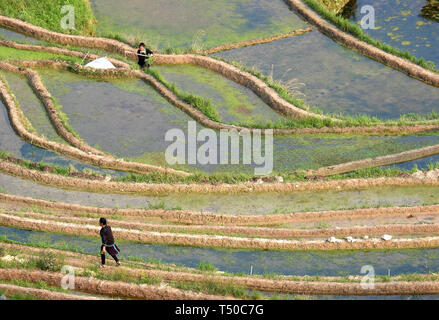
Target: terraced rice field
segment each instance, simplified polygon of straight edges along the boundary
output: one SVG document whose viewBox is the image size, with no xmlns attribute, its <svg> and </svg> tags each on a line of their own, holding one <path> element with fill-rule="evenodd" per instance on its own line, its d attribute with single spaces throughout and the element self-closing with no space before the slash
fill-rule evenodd
<svg viewBox="0 0 439 320">
<path fill-rule="evenodd" d="M 257 299 L 262 300 L 438 299 L 439 293 L 439 89 L 438 57 L 439 27 L 433 6 L 425 7 L 428 1 L 353 1 L 285 0 L 167 1 L 75 0 L 78 27 L 73 31 L 56 27 L 59 15 L 47 7 L 45 18 L 30 9 L 32 3 L 0 1 L 0 296 L 5 299 L 84 300 L 120 299 L 165 300 Z M 120 251 L 121 267 L 108 258 L 106 268 L 100 268 L 100 217 L 108 219 Z M 149 68 L 139 70 L 135 48 L 140 41 L 155 52 Z M 361 30 L 362 6 L 374 6 L 377 26 L 372 30 Z M 61 284 L 66 266 L 75 270 L 75 287 L 67 288 Z M 103 56 L 115 68 L 101 69 L 85 65 Z M 237 140 L 223 140 L 217 138 L 227 131 Z M 41 6 L 62 6 L 59 0 Z M 181 147 L 169 151 L 172 142 Z M 269 172 L 258 173 L 262 166 Z"/>
</svg>

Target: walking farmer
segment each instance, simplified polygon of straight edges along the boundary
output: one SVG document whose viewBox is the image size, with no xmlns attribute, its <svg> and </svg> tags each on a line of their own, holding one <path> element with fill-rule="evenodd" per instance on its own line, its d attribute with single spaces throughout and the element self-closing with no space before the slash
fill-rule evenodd
<svg viewBox="0 0 439 320">
<path fill-rule="evenodd" d="M 110 226 L 107 225 L 107 220 L 104 218 L 100 218 L 99 223 L 101 227 L 100 234 L 102 240 L 101 251 L 101 267 L 105 267 L 105 263 L 106 253 L 107 253 L 114 259 L 118 267 L 120 264 L 120 262 L 117 256 L 120 252 L 119 248 L 117 246 L 114 242 L 114 237 Z"/>
<path fill-rule="evenodd" d="M 153 54 L 154 53 L 150 50 L 146 48 L 144 43 L 140 43 L 139 48 L 137 52 L 138 59 L 138 63 L 140 67 L 143 70 L 145 67 L 150 68 L 149 59 Z"/>
</svg>

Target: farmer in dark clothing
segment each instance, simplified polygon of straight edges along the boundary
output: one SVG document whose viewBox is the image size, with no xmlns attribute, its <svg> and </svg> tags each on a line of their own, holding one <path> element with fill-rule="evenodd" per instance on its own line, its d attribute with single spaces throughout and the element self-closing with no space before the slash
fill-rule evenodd
<svg viewBox="0 0 439 320">
<path fill-rule="evenodd" d="M 138 63 L 141 69 L 143 70 L 145 68 L 145 64 L 148 69 L 150 67 L 150 63 L 149 65 L 148 61 L 150 57 L 153 53 L 152 51 L 146 48 L 144 43 L 142 43 L 139 45 L 139 49 L 137 52 L 138 59 Z"/>
<path fill-rule="evenodd" d="M 119 266 L 120 262 L 118 258 L 117 259 L 117 254 L 120 253 L 120 252 L 119 248 L 115 245 L 114 240 L 113 234 L 110 226 L 107 225 L 107 222 L 105 218 L 100 218 L 99 223 L 101 227 L 100 234 L 102 240 L 101 251 L 101 267 L 105 267 L 105 254 L 108 252 L 112 258 L 116 261 L 117 266 Z"/>
</svg>

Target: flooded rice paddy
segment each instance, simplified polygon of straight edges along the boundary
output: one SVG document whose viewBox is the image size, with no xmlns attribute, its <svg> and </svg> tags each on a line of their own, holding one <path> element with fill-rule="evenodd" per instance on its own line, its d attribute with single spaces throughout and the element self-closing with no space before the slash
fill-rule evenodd
<svg viewBox="0 0 439 320">
<path fill-rule="evenodd" d="M 417 58 L 425 58 L 426 61 L 430 61 L 439 67 L 439 22 L 426 18 L 422 13 L 422 9 L 429 3 L 424 0 L 389 0 L 385 1 L 375 0 L 352 0 L 344 10 L 343 15 L 352 21 L 361 25 L 361 20 L 364 15 L 360 13 L 362 7 L 368 5 L 373 7 L 375 11 L 375 29 L 369 29 L 363 30 L 372 37 L 386 44 L 396 47 L 403 51 L 408 51 Z"/>
<path fill-rule="evenodd" d="M 428 114 L 434 111 L 439 112 L 439 90 L 407 76 L 401 72 L 392 69 L 343 47 L 316 31 L 296 37 L 279 40 L 271 43 L 236 49 L 215 54 L 230 61 L 236 60 L 249 67 L 255 67 L 265 75 L 271 77 L 287 86 L 293 95 L 304 99 L 309 105 L 318 107 L 326 113 L 349 115 L 365 114 L 383 119 L 395 119 L 406 113 Z"/>
<path fill-rule="evenodd" d="M 118 33 L 132 42 L 144 41 L 149 46 L 155 48 L 193 48 L 198 50 L 229 43 L 257 39 L 290 32 L 305 27 L 306 23 L 289 10 L 283 0 L 227 0 L 219 2 L 200 0 L 163 0 L 159 1 L 147 0 L 135 0 L 131 1 L 117 0 L 91 0 L 92 8 L 98 20 L 98 31 L 101 35 Z"/>
<path fill-rule="evenodd" d="M 366 207 L 389 206 L 413 206 L 434 204 L 438 202 L 437 195 L 439 188 L 426 186 L 412 187 L 390 187 L 374 188 L 344 191 L 296 192 L 284 193 L 232 194 L 171 194 L 159 196 L 122 195 L 114 194 L 101 194 L 59 189 L 53 187 L 40 185 L 33 182 L 10 176 L 0 173 L 0 183 L 1 191 L 9 194 L 69 203 L 101 207 L 120 208 L 146 208 L 161 205 L 170 210 L 174 208 L 204 212 L 231 213 L 240 214 L 262 214 L 285 213 L 300 211 L 312 211 L 346 209 Z"/>
</svg>

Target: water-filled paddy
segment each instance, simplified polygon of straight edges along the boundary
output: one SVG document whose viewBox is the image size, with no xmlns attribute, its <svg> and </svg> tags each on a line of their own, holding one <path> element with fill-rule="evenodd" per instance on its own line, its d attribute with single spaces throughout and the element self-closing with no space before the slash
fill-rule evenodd
<svg viewBox="0 0 439 320">
<path fill-rule="evenodd" d="M 3 38 L 9 40 L 15 41 L 21 43 L 25 43 L 39 45 L 47 44 L 47 42 L 30 37 L 10 30 L 6 29 L 0 27 L 0 38 Z"/>
<path fill-rule="evenodd" d="M 10 73 L 0 73 L 4 75 L 6 80 L 17 99 L 20 107 L 27 119 L 31 122 L 32 126 L 40 136 L 43 136 L 50 140 L 62 143 L 66 143 L 56 132 L 48 117 L 44 106 L 37 96 L 35 94 L 30 86 L 26 77 Z"/>
<path fill-rule="evenodd" d="M 428 114 L 432 111 L 439 111 L 439 90 L 407 76 L 400 72 L 392 69 L 343 47 L 316 31 L 301 36 L 279 40 L 271 43 L 249 47 L 242 48 L 215 54 L 228 60 L 237 60 L 249 67 L 257 67 L 263 74 L 271 76 L 286 85 L 294 95 L 304 98 L 309 105 L 316 106 L 328 113 L 340 113 L 349 115 L 366 114 L 384 119 L 397 118 L 402 114 L 411 113 Z"/>
<path fill-rule="evenodd" d="M 109 173 L 115 176 L 125 175 L 123 173 L 110 170 L 105 170 L 76 161 L 68 158 L 34 146 L 20 139 L 11 127 L 6 109 L 0 100 L 0 151 L 7 152 L 17 157 L 34 162 L 43 162 L 47 164 L 51 164 L 66 167 L 73 165 L 76 169 L 81 170 L 88 168 L 96 172 Z"/>
<path fill-rule="evenodd" d="M 126 208 L 146 207 L 162 204 L 169 209 L 176 208 L 188 210 L 224 213 L 253 214 L 288 213 L 298 211 L 311 211 L 345 209 L 364 207 L 387 206 L 412 206 L 434 204 L 438 202 L 438 187 L 421 186 L 417 187 L 393 187 L 373 188 L 361 190 L 277 193 L 239 194 L 232 195 L 226 194 L 172 194 L 160 196 L 142 196 L 92 193 L 59 189 L 52 187 L 39 185 L 33 182 L 10 176 L 0 173 L 0 182 L 1 190 L 9 194 L 69 203 L 96 206 Z"/>
<path fill-rule="evenodd" d="M 181 129 L 187 135 L 188 122 L 191 118 L 168 102 L 141 80 L 136 80 L 105 82 L 91 81 L 67 72 L 41 71 L 43 81 L 51 93 L 63 107 L 63 112 L 67 114 L 70 124 L 88 144 L 99 148 L 116 156 L 163 166 L 170 166 L 165 160 L 164 153 L 171 143 L 164 140 L 166 132 L 171 129 Z M 313 136 L 280 136 L 274 138 L 274 172 L 290 172 L 297 169 L 308 169 L 337 164 L 350 161 L 396 153 L 439 143 L 439 136 L 433 135 L 405 136 L 344 136 L 331 135 Z M 253 172 L 253 166 L 242 165 L 196 165 L 192 167 L 205 172 Z M 197 129 L 203 129 L 198 124 Z"/>
<path fill-rule="evenodd" d="M 203 49 L 233 42 L 257 39 L 289 32 L 303 27 L 307 24 L 291 12 L 282 0 L 234 0 L 218 1 L 192 0 L 188 1 L 176 0 L 163 0 L 159 1 L 145 0 L 124 1 L 120 0 L 90 0 L 93 10 L 98 20 L 97 31 L 101 34 L 119 34 L 132 41 L 143 41 L 154 47 L 163 48 L 187 48 L 192 47 Z"/>
<path fill-rule="evenodd" d="M 278 121 L 285 118 L 277 113 L 267 105 L 255 94 L 250 90 L 208 69 L 190 65 L 171 65 L 169 66 L 160 65 L 152 67 L 165 77 L 165 79 L 172 83 L 176 84 L 178 89 L 201 96 L 210 100 L 217 109 L 221 123 L 260 123 L 264 124 Z"/>
<path fill-rule="evenodd" d="M 140 258 L 145 261 L 152 259 L 159 260 L 164 263 L 171 263 L 196 268 L 202 261 L 211 263 L 221 271 L 237 273 L 249 273 L 252 265 L 254 274 L 280 274 L 301 276 L 305 275 L 336 276 L 361 275 L 360 271 L 363 265 L 373 265 L 376 275 L 387 275 L 390 268 L 391 275 L 414 273 L 427 273 L 439 271 L 439 249 L 382 250 L 370 251 L 350 251 L 328 252 L 304 251 L 291 252 L 281 251 L 237 250 L 187 247 L 163 245 L 155 245 L 125 242 L 118 242 L 122 258 Z M 55 234 L 23 230 L 6 227 L 0 227 L 0 235 L 5 235 L 8 239 L 24 243 L 45 243 L 53 247 L 67 247 L 71 249 L 78 249 L 86 253 L 95 254 L 98 262 L 97 254 L 100 244 L 100 239 Z"/>
<path fill-rule="evenodd" d="M 363 15 L 360 11 L 363 6 L 368 5 L 372 6 L 375 10 L 375 29 L 369 29 L 363 30 L 368 34 L 374 38 L 384 43 L 391 45 L 404 51 L 408 51 L 413 55 L 419 58 L 424 58 L 428 61 L 433 61 L 438 67 L 439 63 L 439 23 L 433 20 L 427 19 L 421 15 L 422 8 L 427 5 L 428 2 L 424 0 L 391 0 L 387 1 L 373 0 L 352 0 L 343 14 L 344 15 L 360 25 Z"/>
</svg>

